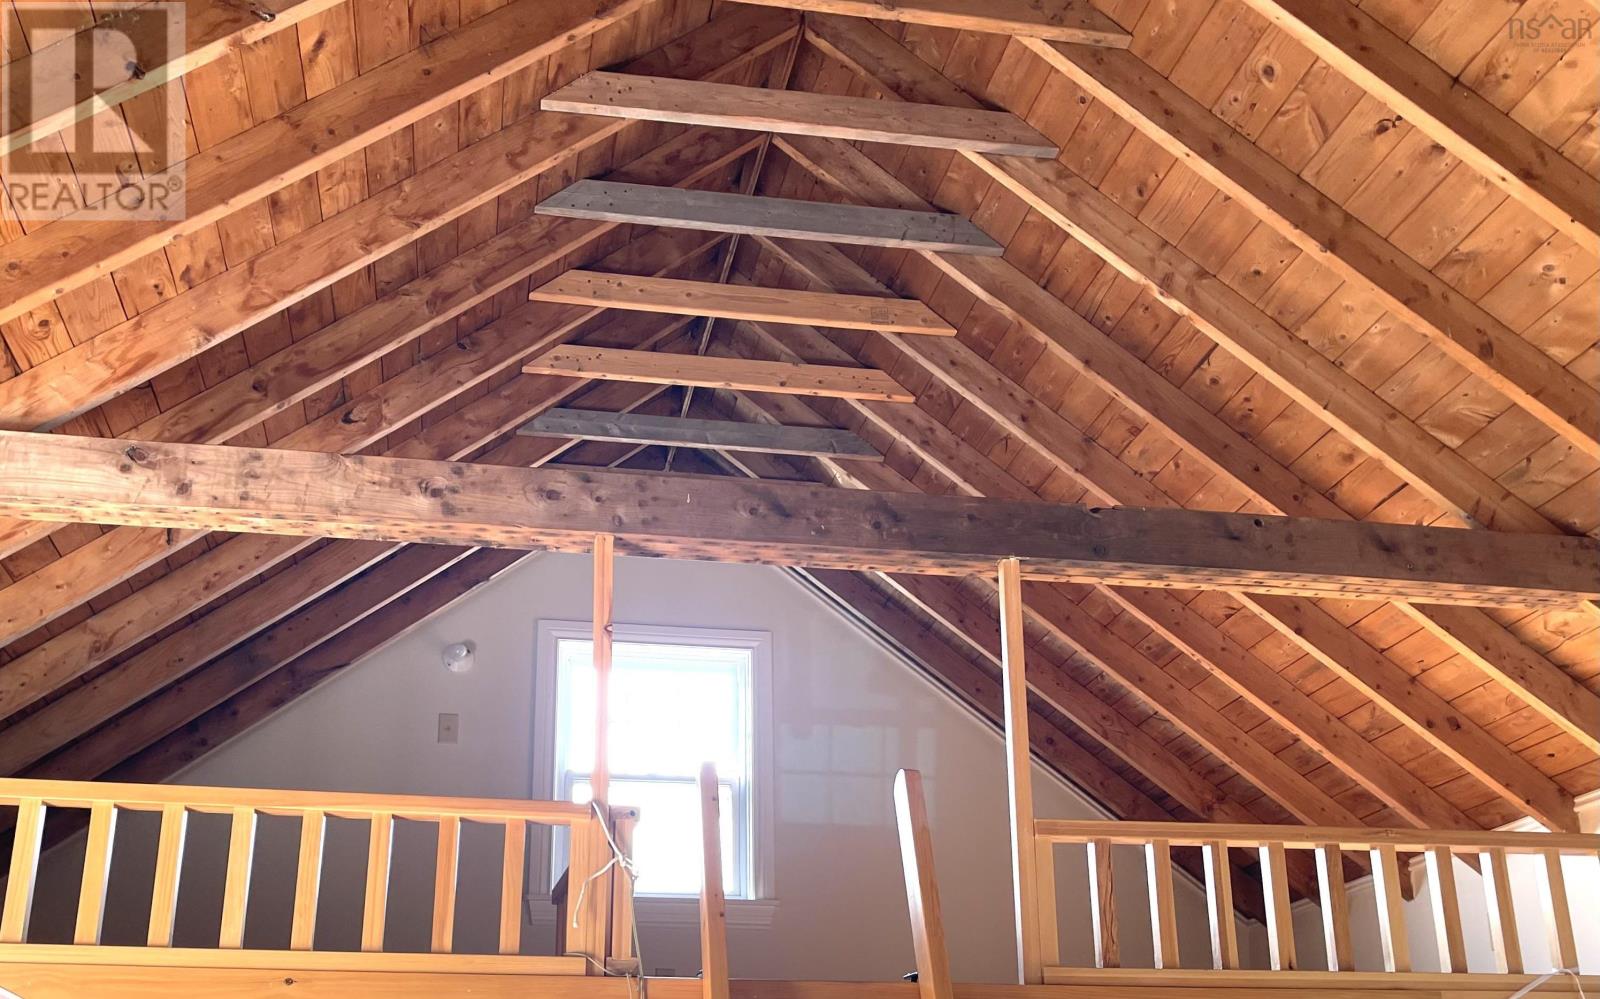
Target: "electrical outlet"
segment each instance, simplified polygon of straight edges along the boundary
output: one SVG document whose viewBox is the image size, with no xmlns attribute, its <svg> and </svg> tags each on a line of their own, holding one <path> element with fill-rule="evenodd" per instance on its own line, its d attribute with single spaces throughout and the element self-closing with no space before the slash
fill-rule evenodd
<svg viewBox="0 0 1600 999">
<path fill-rule="evenodd" d="M 459 715 L 455 713 L 440 713 L 437 718 L 437 743 L 442 744 L 456 744 L 459 740 Z"/>
</svg>

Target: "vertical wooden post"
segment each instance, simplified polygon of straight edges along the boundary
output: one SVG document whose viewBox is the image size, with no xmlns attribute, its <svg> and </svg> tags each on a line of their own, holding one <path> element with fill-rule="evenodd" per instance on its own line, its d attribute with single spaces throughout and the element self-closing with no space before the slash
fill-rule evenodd
<svg viewBox="0 0 1600 999">
<path fill-rule="evenodd" d="M 634 919 L 633 883 L 626 872 L 619 869 L 613 872 L 609 956 L 613 962 L 633 962 L 638 958 L 634 951 L 633 923 Z M 613 834 L 619 850 L 631 858 L 634 832 L 640 814 L 637 809 L 629 807 L 611 809 Z"/>
<path fill-rule="evenodd" d="M 1178 968 L 1180 964 L 1178 945 L 1170 843 L 1162 838 L 1145 843 L 1147 878 L 1151 918 L 1154 964 L 1157 969 Z"/>
<path fill-rule="evenodd" d="M 430 950 L 434 953 L 449 953 L 453 951 L 453 941 L 459 860 L 460 818 L 448 815 L 439 821 L 436 848 L 436 862 Z"/>
<path fill-rule="evenodd" d="M 1106 839 L 1093 839 L 1086 845 L 1092 930 L 1095 948 L 1095 960 L 1097 968 L 1115 968 L 1120 966 L 1119 939 L 1115 901 L 1112 843 Z"/>
<path fill-rule="evenodd" d="M 1393 845 L 1381 844 L 1370 850 L 1379 924 L 1379 932 L 1386 972 L 1410 972 L 1408 935 L 1405 922 L 1397 854 Z"/>
<path fill-rule="evenodd" d="M 894 797 L 904 878 L 911 923 L 920 999 L 953 999 L 954 991 L 950 975 L 940 903 L 935 875 L 931 839 L 921 777 L 919 771 L 902 769 L 897 774 L 894 785 Z"/>
<path fill-rule="evenodd" d="M 1512 892 L 1506 851 L 1502 848 L 1491 848 L 1480 852 L 1480 857 L 1489 927 L 1489 936 L 1497 972 L 1521 974 L 1523 969 L 1520 939 L 1512 899 Z"/>
<path fill-rule="evenodd" d="M 187 812 L 183 805 L 167 805 L 162 810 L 147 940 L 150 947 L 170 947 L 172 942 L 181 868 L 182 855 L 187 823 Z"/>
<path fill-rule="evenodd" d="M 998 566 L 1000 601 L 1005 734 L 1012 841 L 1013 877 L 1019 984 L 1043 984 L 1043 967 L 1039 948 L 1040 929 L 1029 733 L 1027 687 L 1024 660 L 1025 642 L 1020 563 L 1016 558 L 1003 559 Z"/>
<path fill-rule="evenodd" d="M 0 943 L 17 944 L 26 942 L 34 895 L 34 886 L 40 857 L 46 807 L 41 799 L 24 799 L 19 802 L 14 832 L 12 856 L 8 874 L 3 913 L 0 917 Z"/>
<path fill-rule="evenodd" d="M 524 888 L 527 824 L 525 820 L 511 820 L 504 825 L 504 835 L 498 952 L 503 955 L 520 954 Z"/>
<path fill-rule="evenodd" d="M 719 784 L 714 765 L 708 762 L 701 769 L 698 786 L 700 797 L 704 871 L 700 905 L 700 919 L 702 962 L 702 999 L 730 999 L 726 922 L 726 903 L 722 878 L 720 827 Z"/>
<path fill-rule="evenodd" d="M 370 817 L 369 838 L 361 942 L 362 952 L 382 952 L 385 938 L 389 881 L 392 848 L 393 816 L 387 813 L 375 813 Z"/>
<path fill-rule="evenodd" d="M 1427 851 L 1424 856 L 1431 883 L 1432 911 L 1441 970 L 1454 973 L 1466 973 L 1467 966 L 1453 856 L 1449 847 L 1437 846 Z"/>
<path fill-rule="evenodd" d="M 1035 837 L 1036 869 L 1039 888 L 1039 949 L 1041 964 L 1046 968 L 1060 966 L 1060 932 L 1057 900 L 1058 892 L 1057 888 L 1055 842 L 1041 837 Z"/>
<path fill-rule="evenodd" d="M 591 776 L 592 798 L 603 807 L 609 796 L 609 764 L 608 741 L 609 693 L 613 654 L 613 607 L 614 537 L 602 534 L 595 537 L 593 556 L 593 619 L 592 628 L 596 718 L 594 769 Z"/>
<path fill-rule="evenodd" d="M 79 901 L 75 924 L 74 943 L 78 945 L 95 945 L 99 943 L 103 923 L 105 900 L 117 813 L 115 805 L 109 802 L 96 802 L 91 807 Z"/>
<path fill-rule="evenodd" d="M 1208 908 L 1213 969 L 1234 970 L 1239 968 L 1239 953 L 1227 842 L 1219 840 L 1203 844 L 1203 862 Z"/>
<path fill-rule="evenodd" d="M 1543 898 L 1550 935 L 1549 939 L 1552 964 L 1556 969 L 1578 970 L 1578 957 L 1573 922 L 1560 851 L 1556 849 L 1547 849 L 1543 851 L 1547 886 Z"/>
<path fill-rule="evenodd" d="M 609 859 L 609 847 L 599 818 L 591 813 L 586 819 L 571 826 L 564 920 L 565 952 L 585 957 L 588 974 L 600 975 L 604 973 L 609 930 L 610 887 L 604 878 L 594 876 Z"/>
<path fill-rule="evenodd" d="M 247 805 L 233 810 L 219 937 L 219 949 L 242 949 L 248 908 L 249 883 L 252 869 L 257 821 L 255 810 Z"/>
<path fill-rule="evenodd" d="M 1260 845 L 1259 852 L 1261 864 L 1269 948 L 1269 960 L 1273 970 L 1294 970 L 1298 967 L 1293 935 L 1285 846 L 1279 842 L 1270 842 Z"/>
<path fill-rule="evenodd" d="M 311 810 L 302 815 L 297 865 L 296 884 L 291 924 L 290 950 L 309 951 L 314 945 L 316 919 L 320 892 L 320 879 L 326 819 L 323 811 Z"/>
<path fill-rule="evenodd" d="M 1319 877 L 1320 907 L 1323 925 L 1327 967 L 1331 971 L 1354 971 L 1353 945 L 1351 935 L 1349 901 L 1344 877 L 1342 848 L 1336 842 L 1317 846 L 1315 853 Z"/>
</svg>

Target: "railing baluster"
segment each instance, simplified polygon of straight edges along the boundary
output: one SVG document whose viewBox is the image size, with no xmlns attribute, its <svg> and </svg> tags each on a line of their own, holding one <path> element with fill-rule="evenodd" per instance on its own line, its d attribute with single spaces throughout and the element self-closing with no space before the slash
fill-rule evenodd
<svg viewBox="0 0 1600 999">
<path fill-rule="evenodd" d="M 377 812 L 370 816 L 369 837 L 361 941 L 361 950 L 365 952 L 382 952 L 386 925 L 393 826 L 393 816 L 387 813 Z"/>
<path fill-rule="evenodd" d="M 40 854 L 46 807 L 41 799 L 25 798 L 19 802 L 13 836 L 13 847 L 3 911 L 0 917 L 0 943 L 22 943 L 26 941 L 32 909 L 35 882 Z"/>
<path fill-rule="evenodd" d="M 1096 968 L 1115 968 L 1120 966 L 1118 931 L 1114 894 L 1114 879 L 1112 861 L 1112 843 L 1106 839 L 1093 839 L 1086 845 L 1089 880 L 1089 897 L 1092 929 L 1094 938 Z"/>
<path fill-rule="evenodd" d="M 504 839 L 499 932 L 499 954 L 515 954 L 520 952 L 527 828 L 526 821 L 517 820 L 506 823 Z"/>
<path fill-rule="evenodd" d="M 700 921 L 702 964 L 702 999 L 729 999 L 730 993 L 726 922 L 726 903 L 722 878 L 719 784 L 713 764 L 707 763 L 702 766 L 698 781 L 701 810 L 701 825 L 704 868 L 700 905 Z"/>
<path fill-rule="evenodd" d="M 181 869 L 182 855 L 188 816 L 186 808 L 181 805 L 172 804 L 164 807 L 162 812 L 147 942 L 150 947 L 170 947 L 172 943 Z"/>
<path fill-rule="evenodd" d="M 1272 970 L 1292 970 L 1298 967 L 1293 932 L 1285 846 L 1280 841 L 1260 844 L 1259 851 L 1262 873 L 1270 962 Z"/>
<path fill-rule="evenodd" d="M 233 811 L 219 938 L 219 947 L 226 949 L 242 948 L 248 905 L 248 898 L 257 823 L 256 811 L 250 807 L 240 807 Z"/>
<path fill-rule="evenodd" d="M 1380 939 L 1386 972 L 1407 972 L 1411 970 L 1408 938 L 1403 908 L 1404 904 L 1400 882 L 1397 851 L 1393 845 L 1381 844 L 1370 850 L 1377 907 Z"/>
<path fill-rule="evenodd" d="M 1145 843 L 1146 865 L 1155 967 L 1159 969 L 1180 967 L 1173 888 L 1170 842 L 1158 839 Z"/>
<path fill-rule="evenodd" d="M 1495 970 L 1501 973 L 1522 973 L 1523 967 L 1520 940 L 1514 908 L 1506 849 L 1499 847 L 1480 851 L 1491 947 L 1495 963 Z"/>
<path fill-rule="evenodd" d="M 1425 853 L 1425 860 L 1432 887 L 1432 912 L 1441 970 L 1462 974 L 1467 971 L 1465 947 L 1461 923 L 1459 898 L 1454 869 L 1453 853 L 1448 846 L 1436 846 Z"/>
<path fill-rule="evenodd" d="M 296 886 L 291 927 L 291 949 L 298 951 L 313 949 L 320 888 L 321 867 L 326 821 L 326 815 L 321 810 L 309 810 L 303 813 L 297 864 Z"/>
<path fill-rule="evenodd" d="M 1055 844 L 1047 840 L 1035 838 L 1036 874 L 1038 878 L 1039 940 L 1040 961 L 1043 967 L 1052 967 L 1060 964 L 1060 937 L 1055 860 Z"/>
<path fill-rule="evenodd" d="M 438 822 L 431 942 L 431 950 L 435 953 L 450 953 L 453 949 L 453 941 L 459 857 L 460 819 L 452 816 L 445 816 Z"/>
<path fill-rule="evenodd" d="M 81 945 L 99 944 L 103 921 L 105 897 L 113 844 L 117 812 L 114 802 L 95 802 L 91 807 L 84 862 L 73 943 Z"/>
<path fill-rule="evenodd" d="M 1576 942 L 1564 872 L 1562 866 L 1561 851 L 1557 849 L 1547 849 L 1543 851 L 1547 886 L 1547 890 L 1543 897 L 1550 936 L 1549 940 L 1552 962 L 1555 968 L 1577 970 L 1578 962 Z"/>
<path fill-rule="evenodd" d="M 1205 843 L 1202 848 L 1213 969 L 1232 970 L 1239 967 L 1238 943 L 1227 842 L 1219 840 Z"/>
<path fill-rule="evenodd" d="M 934 869 L 931 838 L 920 772 L 902 769 L 896 776 L 893 791 L 903 872 L 912 930 L 919 996 L 923 999 L 953 999 L 954 990 L 951 982 L 942 915 Z"/>
<path fill-rule="evenodd" d="M 1343 851 L 1337 842 L 1318 845 L 1315 851 L 1318 873 L 1321 915 L 1328 971 L 1354 971 L 1353 951 L 1350 924 L 1350 909 L 1343 868 Z"/>
</svg>

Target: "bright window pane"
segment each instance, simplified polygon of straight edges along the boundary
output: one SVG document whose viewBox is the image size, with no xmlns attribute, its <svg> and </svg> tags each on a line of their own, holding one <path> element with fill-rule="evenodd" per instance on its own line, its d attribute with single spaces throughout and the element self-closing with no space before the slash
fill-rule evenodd
<svg viewBox="0 0 1600 999">
<path fill-rule="evenodd" d="M 701 820 L 697 785 L 691 783 L 612 780 L 610 796 L 614 804 L 633 806 L 640 809 L 640 819 L 635 831 L 633 855 L 638 868 L 637 893 L 649 895 L 698 895 L 702 884 L 701 845 Z M 719 794 L 724 890 L 737 893 L 736 859 L 731 785 L 723 783 Z M 571 799 L 579 804 L 590 800 L 591 790 L 587 780 L 576 780 Z"/>
</svg>

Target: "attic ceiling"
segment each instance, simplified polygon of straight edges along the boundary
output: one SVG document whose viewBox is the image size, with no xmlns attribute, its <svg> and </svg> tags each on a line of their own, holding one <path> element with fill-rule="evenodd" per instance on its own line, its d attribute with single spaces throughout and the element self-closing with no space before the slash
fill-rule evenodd
<svg viewBox="0 0 1600 999">
<path fill-rule="evenodd" d="M 277 27 L 162 86 L 186 113 L 190 215 L 170 223 L 0 218 L 0 427 L 114 437 L 533 465 L 551 463 L 816 480 L 843 488 L 1294 515 L 1539 533 L 1592 534 L 1600 524 L 1600 443 L 1596 443 L 1600 245 L 1593 218 L 1569 206 L 1600 204 L 1600 91 L 1592 39 L 1528 38 L 1525 18 L 1594 19 L 1584 1 L 1334 0 L 1374 45 L 1356 60 L 1308 0 L 1101 0 L 1097 18 L 1132 37 L 1122 50 L 956 28 L 697 0 L 348 0 L 284 8 Z M 1026 590 L 1036 753 L 1120 818 L 1488 828 L 1528 815 L 1570 828 L 1574 797 L 1600 786 L 1600 610 L 1476 608 L 1036 582 Z M 42 778 L 160 780 L 520 559 L 521 552 L 0 520 L 0 773 Z M 1016 113 L 1063 150 L 1053 161 L 593 117 L 539 110 L 540 97 L 597 69 Z M 535 204 L 585 177 L 964 215 L 1006 248 L 982 268 L 952 256 L 535 216 Z M 959 332 L 943 339 L 529 303 L 529 290 L 578 269 L 918 299 Z M 999 633 L 991 580 L 814 570 L 804 573 L 989 718 L 997 718 Z M 560 343 L 881 368 L 915 396 L 914 405 L 521 375 L 523 362 Z M 555 406 L 842 428 L 884 454 L 881 464 L 516 436 L 519 425 Z M 79 168 L 54 133 L 0 163 L 4 170 Z M 6 4 L 8 58 L 25 57 L 31 36 L 24 6 Z M 1451 86 L 1469 114 L 1418 115 Z M 138 98 L 95 118 L 101 130 L 141 113 Z M 1529 148 L 1544 158 L 1540 169 L 1506 174 Z M 130 153 L 125 170 L 159 169 Z"/>
</svg>

